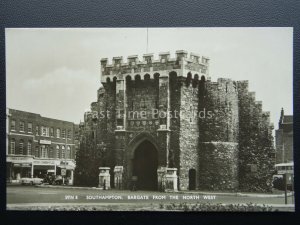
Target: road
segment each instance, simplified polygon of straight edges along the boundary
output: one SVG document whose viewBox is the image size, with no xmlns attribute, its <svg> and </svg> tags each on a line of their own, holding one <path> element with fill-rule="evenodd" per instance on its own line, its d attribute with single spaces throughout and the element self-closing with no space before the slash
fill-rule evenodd
<svg viewBox="0 0 300 225">
<path fill-rule="evenodd" d="M 106 191 L 95 189 L 72 189 L 43 187 L 43 188 L 31 186 L 7 186 L 7 204 L 42 203 L 68 203 L 66 204 L 74 203 L 78 204 L 83 203 L 97 203 L 106 204 L 115 203 L 166 203 L 177 203 L 181 202 L 196 203 L 202 202 L 217 203 L 244 203 L 267 204 L 284 204 L 284 197 L 263 197 L 253 196 L 249 197 L 218 195 L 211 194 L 207 195 L 192 193 L 165 193 L 145 191 L 133 191 L 135 192 L 124 190 L 104 190 Z M 292 198 L 288 197 L 288 203 L 292 205 Z"/>
</svg>

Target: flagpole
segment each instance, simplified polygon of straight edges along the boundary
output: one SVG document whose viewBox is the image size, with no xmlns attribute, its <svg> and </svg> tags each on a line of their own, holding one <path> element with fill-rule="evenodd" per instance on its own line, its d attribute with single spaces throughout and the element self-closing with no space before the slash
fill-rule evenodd
<svg viewBox="0 0 300 225">
<path fill-rule="evenodd" d="M 146 53 L 148 53 L 148 26 L 147 29 L 147 44 Z"/>
</svg>

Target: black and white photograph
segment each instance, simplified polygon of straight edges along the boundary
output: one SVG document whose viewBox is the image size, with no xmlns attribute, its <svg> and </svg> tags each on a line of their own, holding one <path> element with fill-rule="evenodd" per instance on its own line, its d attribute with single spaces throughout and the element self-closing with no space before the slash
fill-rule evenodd
<svg viewBox="0 0 300 225">
<path fill-rule="evenodd" d="M 217 27 L 65 28 L 7 28 L 5 32 L 6 91 L 6 210 L 39 211 L 130 211 L 269 212 L 295 212 L 293 122 L 293 27 Z"/>
</svg>

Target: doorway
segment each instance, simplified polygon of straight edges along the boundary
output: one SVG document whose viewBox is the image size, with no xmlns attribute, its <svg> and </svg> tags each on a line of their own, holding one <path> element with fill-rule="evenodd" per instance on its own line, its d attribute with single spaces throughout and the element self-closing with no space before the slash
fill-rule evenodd
<svg viewBox="0 0 300 225">
<path fill-rule="evenodd" d="M 137 176 L 137 188 L 140 190 L 157 190 L 157 175 L 158 159 L 158 155 L 157 150 L 153 144 L 149 141 L 145 140 L 136 148 L 133 161 L 133 176 Z"/>
</svg>

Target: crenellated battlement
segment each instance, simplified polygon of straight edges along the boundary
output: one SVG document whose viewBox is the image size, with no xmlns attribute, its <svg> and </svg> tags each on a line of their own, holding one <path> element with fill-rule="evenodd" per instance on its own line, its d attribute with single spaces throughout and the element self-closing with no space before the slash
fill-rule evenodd
<svg viewBox="0 0 300 225">
<path fill-rule="evenodd" d="M 143 79 L 144 75 L 149 74 L 151 79 L 153 79 L 155 74 L 157 73 L 161 75 L 166 76 L 171 72 L 176 72 L 178 76 L 187 77 L 188 73 L 196 74 L 200 77 L 204 75 L 207 79 L 209 75 L 209 57 L 201 56 L 195 53 L 190 53 L 188 57 L 188 52 L 183 50 L 179 50 L 175 52 L 175 57 L 171 57 L 170 52 L 162 52 L 158 54 L 158 58 L 156 60 L 153 53 L 143 55 L 141 60 L 138 55 L 134 55 L 128 56 L 126 62 L 122 56 L 113 57 L 110 64 L 108 58 L 103 58 L 100 60 L 101 66 L 101 82 L 104 83 L 112 81 L 113 79 L 124 80 L 125 77 L 129 75 L 133 80 L 137 74 Z"/>
</svg>

